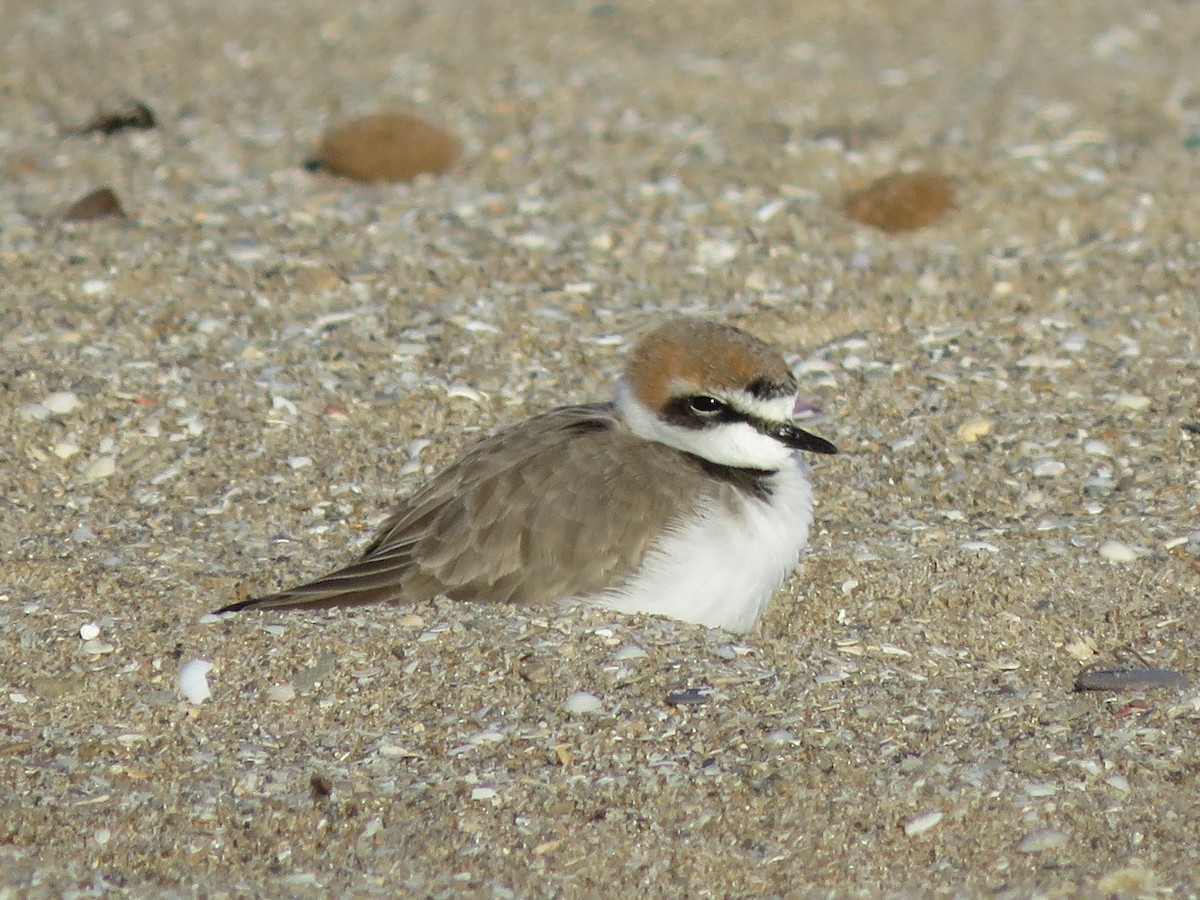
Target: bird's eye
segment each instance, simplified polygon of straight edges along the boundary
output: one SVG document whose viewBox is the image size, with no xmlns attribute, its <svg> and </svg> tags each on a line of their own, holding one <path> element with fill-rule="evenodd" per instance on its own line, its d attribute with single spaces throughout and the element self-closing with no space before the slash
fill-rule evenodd
<svg viewBox="0 0 1200 900">
<path fill-rule="evenodd" d="M 725 409 L 725 404 L 713 397 L 702 395 L 699 395 L 688 398 L 688 404 L 691 411 L 698 415 L 706 418 L 715 416 Z"/>
</svg>

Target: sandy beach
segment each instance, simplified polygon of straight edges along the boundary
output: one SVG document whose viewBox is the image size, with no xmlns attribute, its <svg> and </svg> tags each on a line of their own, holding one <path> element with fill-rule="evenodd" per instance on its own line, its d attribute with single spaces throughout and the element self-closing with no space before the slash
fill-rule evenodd
<svg viewBox="0 0 1200 900">
<path fill-rule="evenodd" d="M 1200 895 L 1200 107 L 1200 6 L 1193 2 L 647 3 L 177 3 L 8 0 L 0 20 L 0 717 L 0 897 L 1192 897 Z M 311 613 L 206 614 L 233 600 L 290 585 L 352 559 L 395 503 L 493 428 L 564 403 L 607 399 L 630 343 L 649 325 L 680 312 L 737 324 L 782 349 L 837 456 L 814 459 L 816 520 L 808 551 L 751 635 L 592 610 L 530 610 L 445 601 Z M 450 170 L 402 183 L 359 183 L 303 167 L 330 125 L 381 110 L 407 110 L 448 129 L 463 148 Z M 849 219 L 844 198 L 888 173 L 917 171 L 949 179 L 954 206 L 917 229 L 890 232 Z M 97 187 L 110 187 L 127 217 L 63 222 L 65 208 Z M 80 129 L 135 100 L 153 112 L 153 128 Z M 178 695 L 178 672 L 195 659 L 212 663 L 202 703 Z M 1116 671 L 1120 690 L 1074 690 L 1080 673 Z"/>
</svg>

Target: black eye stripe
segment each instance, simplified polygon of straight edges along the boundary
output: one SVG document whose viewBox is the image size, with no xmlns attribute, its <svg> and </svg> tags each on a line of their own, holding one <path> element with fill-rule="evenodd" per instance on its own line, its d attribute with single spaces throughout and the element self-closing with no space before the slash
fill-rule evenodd
<svg viewBox="0 0 1200 900">
<path fill-rule="evenodd" d="M 677 397 L 670 400 L 662 408 L 660 413 L 663 420 L 669 424 L 694 429 L 706 428 L 713 424 L 737 422 L 750 422 L 754 421 L 751 417 L 724 404 L 712 413 L 701 414 L 693 408 L 692 402 L 696 397 Z"/>
<path fill-rule="evenodd" d="M 769 421 L 737 410 L 730 406 L 722 404 L 712 412 L 698 412 L 692 405 L 698 396 L 686 396 L 670 399 L 659 411 L 660 418 L 668 424 L 697 431 L 720 424 L 733 423 L 745 423 L 761 434 L 774 440 L 791 450 L 835 455 L 839 450 L 832 443 L 808 432 L 791 422 Z"/>
</svg>

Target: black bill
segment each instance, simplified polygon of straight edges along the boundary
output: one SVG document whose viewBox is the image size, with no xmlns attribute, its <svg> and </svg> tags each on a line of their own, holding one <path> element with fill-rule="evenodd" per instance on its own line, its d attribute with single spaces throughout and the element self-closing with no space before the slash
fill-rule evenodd
<svg viewBox="0 0 1200 900">
<path fill-rule="evenodd" d="M 777 439 L 790 448 L 803 451 L 825 454 L 834 454 L 838 453 L 836 446 L 824 439 L 793 425 L 772 423 L 762 423 L 762 431 Z"/>
</svg>

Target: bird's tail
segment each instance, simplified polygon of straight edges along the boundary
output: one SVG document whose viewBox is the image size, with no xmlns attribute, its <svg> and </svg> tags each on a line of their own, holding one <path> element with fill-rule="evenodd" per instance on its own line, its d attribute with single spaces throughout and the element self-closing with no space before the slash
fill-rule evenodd
<svg viewBox="0 0 1200 900">
<path fill-rule="evenodd" d="M 287 609 L 291 608 L 320 609 L 338 606 L 353 606 L 412 598 L 398 574 L 397 561 L 393 558 L 363 558 L 344 568 L 314 580 L 274 594 L 237 601 L 215 610 L 214 614 L 232 613 L 250 609 Z"/>
</svg>

